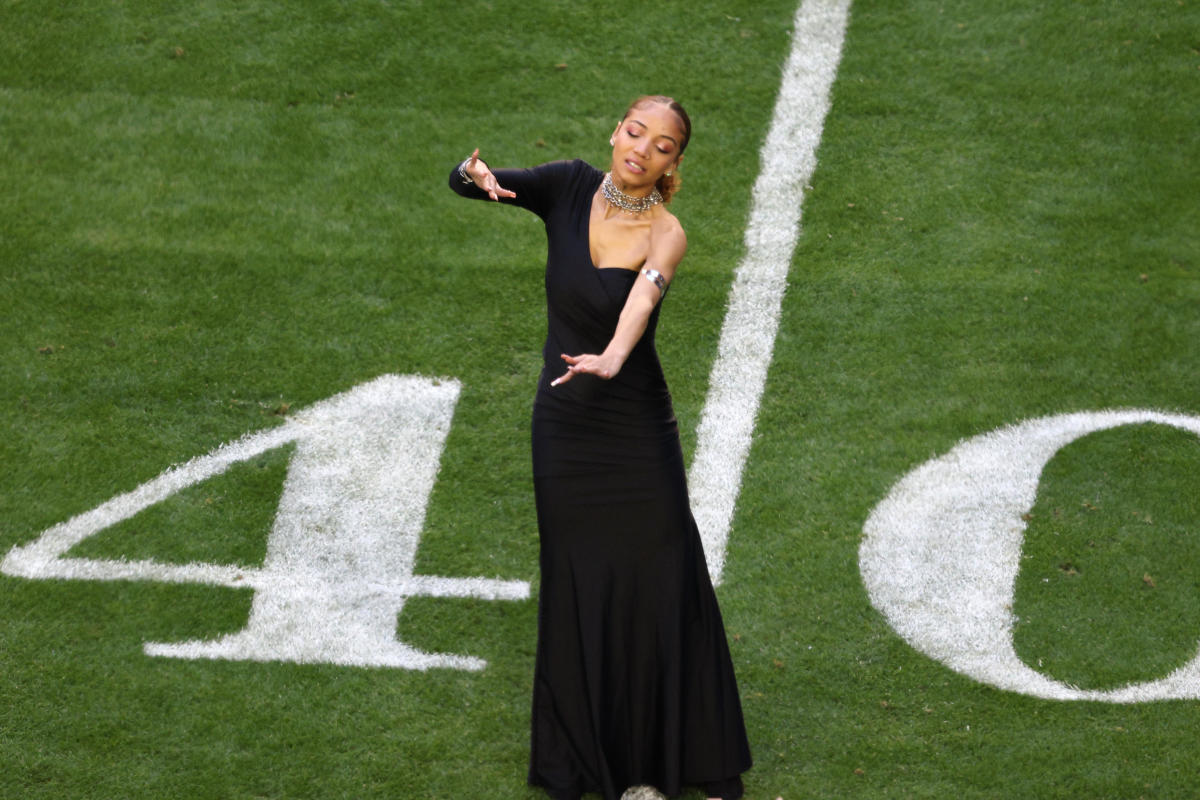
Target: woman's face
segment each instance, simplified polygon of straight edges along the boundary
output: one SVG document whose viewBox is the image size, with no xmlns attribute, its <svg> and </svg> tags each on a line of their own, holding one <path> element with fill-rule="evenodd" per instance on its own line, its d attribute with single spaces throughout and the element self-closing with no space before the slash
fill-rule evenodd
<svg viewBox="0 0 1200 800">
<path fill-rule="evenodd" d="M 665 104 L 651 103 L 631 110 L 626 118 L 619 123 L 614 133 L 611 171 L 618 185 L 628 190 L 652 186 L 667 171 L 677 167 L 681 158 L 680 148 L 684 141 L 684 129 L 679 117 Z"/>
</svg>

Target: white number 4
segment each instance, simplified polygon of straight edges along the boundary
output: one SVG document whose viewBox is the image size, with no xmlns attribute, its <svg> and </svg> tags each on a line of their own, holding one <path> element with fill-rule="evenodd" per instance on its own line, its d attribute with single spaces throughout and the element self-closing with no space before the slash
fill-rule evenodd
<svg viewBox="0 0 1200 800">
<path fill-rule="evenodd" d="M 299 412 L 280 427 L 245 437 L 165 472 L 137 488 L 45 531 L 36 541 L 14 548 L 0 565 L 4 574 L 35 579 L 142 580 L 253 588 L 255 592 L 247 628 L 215 640 L 145 645 L 146 654 L 156 656 L 376 666 L 423 670 L 432 667 L 481 670 L 486 662 L 469 656 L 425 653 L 396 639 L 397 618 L 408 597 L 423 596 L 519 600 L 529 598 L 528 582 L 477 578 L 452 578 L 414 575 L 414 565 L 428 503 L 460 388 L 457 381 L 386 375 Z M 294 441 L 295 445 L 262 568 L 204 563 L 172 564 L 153 561 L 99 560 L 68 557 L 67 552 L 81 541 L 164 500 L 184 488 L 220 474 L 232 465 Z"/>
</svg>

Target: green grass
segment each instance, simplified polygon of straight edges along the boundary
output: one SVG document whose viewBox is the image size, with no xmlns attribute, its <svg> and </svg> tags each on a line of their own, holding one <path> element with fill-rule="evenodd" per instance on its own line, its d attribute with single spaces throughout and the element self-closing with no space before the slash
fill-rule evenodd
<svg viewBox="0 0 1200 800">
<path fill-rule="evenodd" d="M 0 4 L 0 533 L 0 552 L 210 449 L 386 372 L 456 377 L 463 385 L 419 555 L 420 573 L 536 579 L 536 535 L 528 461 L 528 419 L 543 330 L 540 226 L 534 218 L 460 201 L 443 187 L 447 171 L 476 145 L 497 165 L 581 156 L 601 165 L 614 121 L 636 93 L 666 91 L 684 100 L 697 127 L 675 209 L 689 231 L 689 250 L 658 337 L 690 453 L 790 30 L 793 2 L 676 5 L 471 2 L 458 6 L 394 2 Z M 1200 341 L 1200 103 L 1200 9 L 1192 2 L 880 2 L 856 1 L 784 305 L 784 315 L 720 591 L 755 756 L 747 797 L 1191 797 L 1195 788 L 1197 703 L 1177 701 L 1128 706 L 1044 701 L 982 686 L 915 652 L 872 610 L 857 573 L 863 520 L 902 474 L 962 439 L 1029 416 L 1114 407 L 1150 407 L 1200 414 L 1195 342 Z M 148 659 L 142 643 L 215 637 L 244 627 L 251 593 L 198 586 L 22 580 L 0 577 L 0 797 L 287 798 L 538 797 L 524 786 L 535 603 L 412 599 L 398 620 L 401 638 L 424 649 L 476 654 L 490 663 L 481 674 Z M 1048 468 L 1031 518 L 1016 598 L 1018 653 L 1054 678 L 1094 689 L 1156 678 L 1193 655 L 1200 633 L 1195 564 L 1197 439 L 1152 426 L 1096 434 L 1063 449 Z M 244 464 L 79 545 L 79 556 L 260 562 L 288 456 L 282 450 Z"/>
<path fill-rule="evenodd" d="M 1200 451 L 1194 435 L 1158 425 L 1147 429 L 1129 428 L 1097 434 L 1062 450 L 1043 476 L 1038 504 L 1033 511 L 1015 612 L 1021 617 L 1026 602 L 1036 618 L 1022 620 L 1016 640 L 1026 662 L 1041 665 L 1047 673 L 1085 688 L 1108 688 L 1162 676 L 1190 659 L 1196 652 L 1195 632 L 1200 628 L 1200 575 L 1195 524 L 1200 515 Z"/>
</svg>

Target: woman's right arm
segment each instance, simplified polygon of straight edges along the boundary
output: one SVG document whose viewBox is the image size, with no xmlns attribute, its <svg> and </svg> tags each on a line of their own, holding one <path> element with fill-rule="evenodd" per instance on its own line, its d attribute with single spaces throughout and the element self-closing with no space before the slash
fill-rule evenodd
<svg viewBox="0 0 1200 800">
<path fill-rule="evenodd" d="M 571 162 L 555 162 L 528 169 L 498 169 L 494 171 L 480 158 L 478 148 L 469 158 L 452 169 L 449 178 L 449 187 L 463 197 L 495 201 L 524 208 L 544 217 L 556 192 L 571 170 Z"/>
</svg>

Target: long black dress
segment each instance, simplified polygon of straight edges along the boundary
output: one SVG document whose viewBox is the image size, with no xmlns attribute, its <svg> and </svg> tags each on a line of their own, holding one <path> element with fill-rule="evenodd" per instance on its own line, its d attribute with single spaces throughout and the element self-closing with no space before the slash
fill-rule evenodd
<svg viewBox="0 0 1200 800">
<path fill-rule="evenodd" d="M 631 785 L 651 784 L 671 796 L 690 784 L 730 799 L 741 796 L 740 774 L 752 765 L 739 697 L 722 621 L 690 508 L 676 419 L 653 341 L 660 305 L 652 312 L 646 331 L 615 378 L 607 381 L 585 373 L 553 388 L 549 383 L 567 370 L 560 354 L 602 353 L 609 341 L 638 272 L 623 268 L 596 269 L 590 257 L 589 228 L 592 201 L 604 173 L 581 161 L 551 163 L 525 170 L 493 170 L 501 186 L 518 195 L 504 202 L 524 207 L 544 219 L 548 240 L 546 275 L 548 333 L 533 414 L 533 467 L 540 540 L 541 578 L 529 780 L 560 800 L 595 791 L 615 800 Z M 464 184 L 456 169 L 449 178 L 453 190 L 469 198 L 487 197 L 473 184 Z"/>
</svg>

